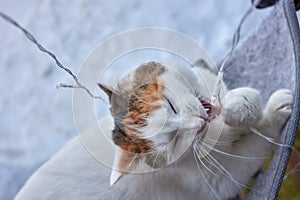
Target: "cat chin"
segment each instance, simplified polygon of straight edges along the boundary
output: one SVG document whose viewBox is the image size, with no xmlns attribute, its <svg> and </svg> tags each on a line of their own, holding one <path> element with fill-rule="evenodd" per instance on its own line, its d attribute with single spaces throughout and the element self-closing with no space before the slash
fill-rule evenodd
<svg viewBox="0 0 300 200">
<path fill-rule="evenodd" d="M 201 127 L 197 132 L 194 139 L 193 143 L 198 142 L 203 140 L 207 133 L 209 128 L 209 123 L 204 123 Z"/>
<path fill-rule="evenodd" d="M 208 123 L 206 122 L 204 123 L 203 123 L 199 130 L 196 132 L 196 135 L 203 135 L 203 132 L 205 132 L 205 135 L 207 131 L 204 131 L 208 129 Z"/>
<path fill-rule="evenodd" d="M 182 155 L 183 156 L 185 152 L 193 146 L 195 142 L 197 142 L 202 141 L 204 137 L 205 137 L 209 127 L 209 122 L 204 122 L 206 123 L 202 123 L 201 127 L 195 130 L 196 129 L 182 131 L 178 131 L 177 133 L 178 135 L 170 143 L 163 145 L 158 146 L 155 148 L 157 152 L 154 152 L 146 155 L 145 160 L 144 160 L 147 165 L 156 170 L 157 169 L 165 167 L 173 163 L 176 160 L 169 160 L 170 156 L 169 154 L 173 154 L 174 158 L 175 158 L 179 159 Z M 161 153 L 156 153 L 159 152 Z"/>
</svg>

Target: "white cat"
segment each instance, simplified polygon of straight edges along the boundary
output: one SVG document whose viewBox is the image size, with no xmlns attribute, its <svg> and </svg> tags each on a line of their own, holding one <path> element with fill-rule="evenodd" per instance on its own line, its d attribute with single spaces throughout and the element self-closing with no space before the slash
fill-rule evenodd
<svg viewBox="0 0 300 200">
<path fill-rule="evenodd" d="M 283 89 L 274 92 L 262 111 L 260 95 L 256 90 L 249 88 L 238 88 L 227 92 L 224 86 L 221 92 L 221 99 L 222 107 L 215 106 L 210 103 L 210 94 L 217 77 L 207 69 L 194 67 L 186 68 L 182 67 L 172 68 L 153 62 L 142 65 L 131 74 L 120 80 L 116 88 L 110 88 L 102 84 L 98 84 L 109 95 L 112 116 L 101 119 L 99 123 L 104 132 L 112 132 L 113 141 L 119 147 L 115 150 L 114 161 L 114 170 L 106 167 L 93 158 L 83 146 L 78 137 L 69 142 L 61 151 L 34 173 L 14 199 L 20 200 L 65 199 L 91 200 L 108 199 L 198 199 L 208 200 L 219 199 L 224 200 L 236 197 L 240 190 L 259 169 L 272 150 L 272 144 L 253 132 L 250 128 L 258 130 L 268 137 L 277 138 L 281 130 L 291 113 L 292 94 L 289 90 Z M 103 148 L 97 139 L 97 128 L 92 128 L 81 136 L 96 155 Z M 151 172 L 139 173 L 129 173 L 147 171 Z"/>
</svg>

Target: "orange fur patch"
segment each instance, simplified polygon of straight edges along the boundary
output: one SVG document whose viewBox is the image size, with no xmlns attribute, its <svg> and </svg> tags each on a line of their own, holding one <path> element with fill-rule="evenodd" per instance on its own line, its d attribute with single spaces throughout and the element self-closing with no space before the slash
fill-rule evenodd
<svg viewBox="0 0 300 200">
<path fill-rule="evenodd" d="M 142 138 L 142 133 L 138 132 L 138 128 L 148 125 L 146 119 L 149 117 L 151 112 L 160 108 L 159 101 L 163 99 L 164 88 L 163 84 L 159 78 L 159 76 L 165 72 L 165 68 L 161 64 L 152 62 L 145 64 L 141 65 L 134 73 L 134 79 L 132 83 L 132 87 L 131 94 L 128 95 L 128 109 L 126 113 L 122 118 L 121 122 L 122 130 L 116 125 L 113 135 L 113 139 L 116 145 L 117 145 L 122 149 L 129 152 L 136 153 L 147 153 L 152 151 L 152 141 Z"/>
<path fill-rule="evenodd" d="M 148 125 L 146 123 L 147 116 L 148 118 L 151 112 L 159 108 L 160 107 L 158 103 L 163 97 L 163 92 L 164 88 L 162 84 L 156 79 L 154 83 L 147 84 L 140 87 L 135 91 L 130 98 L 129 103 L 129 110 L 122 123 L 124 125 L 126 134 L 129 136 L 124 140 L 128 140 L 121 147 L 121 148 L 130 152 L 141 153 L 148 153 L 151 149 L 151 143 L 149 140 L 141 139 L 140 137 L 141 133 L 136 130 L 137 128 Z M 132 138 L 134 142 L 129 142 Z"/>
<path fill-rule="evenodd" d="M 119 126 L 116 125 L 114 130 L 113 133 L 113 140 L 115 144 L 119 146 L 122 150 L 132 153 L 146 153 L 151 152 L 152 148 L 151 147 L 151 142 L 148 140 L 139 138 L 137 135 L 132 135 L 127 134 L 120 129 Z"/>
<path fill-rule="evenodd" d="M 145 126 L 146 124 L 146 118 L 149 117 L 151 112 L 159 108 L 158 101 L 162 100 L 163 98 L 163 94 L 164 88 L 162 84 L 156 79 L 154 83 L 147 84 L 140 87 L 131 95 L 129 102 L 129 111 L 123 122 L 124 125 L 129 123 L 133 123 L 137 125 Z"/>
<path fill-rule="evenodd" d="M 123 151 L 120 157 L 119 156 L 118 170 L 122 172 L 126 170 L 130 165 L 134 158 L 134 155 L 130 153 L 124 152 Z"/>
</svg>

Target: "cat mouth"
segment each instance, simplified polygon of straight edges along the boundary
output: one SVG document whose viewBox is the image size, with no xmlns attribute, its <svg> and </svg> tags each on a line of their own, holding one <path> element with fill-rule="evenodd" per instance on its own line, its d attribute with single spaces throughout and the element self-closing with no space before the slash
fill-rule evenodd
<svg viewBox="0 0 300 200">
<path fill-rule="evenodd" d="M 204 99 L 199 99 L 207 114 L 207 117 L 202 117 L 200 116 L 201 120 L 202 119 L 207 123 L 211 122 L 211 121 L 215 118 L 221 113 L 221 109 L 220 106 L 216 105 L 214 105 L 210 102 Z"/>
<path fill-rule="evenodd" d="M 206 112 L 207 115 L 205 116 L 196 116 L 203 120 L 203 124 L 202 125 L 197 131 L 197 135 L 201 134 L 207 127 L 213 119 L 217 117 L 221 112 L 221 110 L 220 106 L 216 105 L 214 105 L 208 101 L 203 99 L 199 99 Z"/>
</svg>

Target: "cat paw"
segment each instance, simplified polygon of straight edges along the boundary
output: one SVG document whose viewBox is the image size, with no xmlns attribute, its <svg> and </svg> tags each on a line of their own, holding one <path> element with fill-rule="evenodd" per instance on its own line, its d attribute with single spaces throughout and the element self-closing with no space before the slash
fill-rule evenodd
<svg viewBox="0 0 300 200">
<path fill-rule="evenodd" d="M 229 91 L 224 98 L 222 102 L 223 103 L 222 114 L 224 118 L 225 123 L 231 126 L 238 127 L 244 127 L 251 126 L 257 123 L 261 119 L 262 113 L 261 104 L 261 100 L 260 95 L 258 91 L 254 89 L 246 87 L 242 87 L 244 88 L 239 88 Z"/>
<path fill-rule="evenodd" d="M 281 126 L 285 123 L 291 114 L 292 110 L 293 95 L 291 91 L 287 89 L 281 89 L 276 91 L 270 96 L 264 112 L 267 117 L 268 117 L 269 121 L 272 121 L 274 125 L 275 124 Z"/>
</svg>

